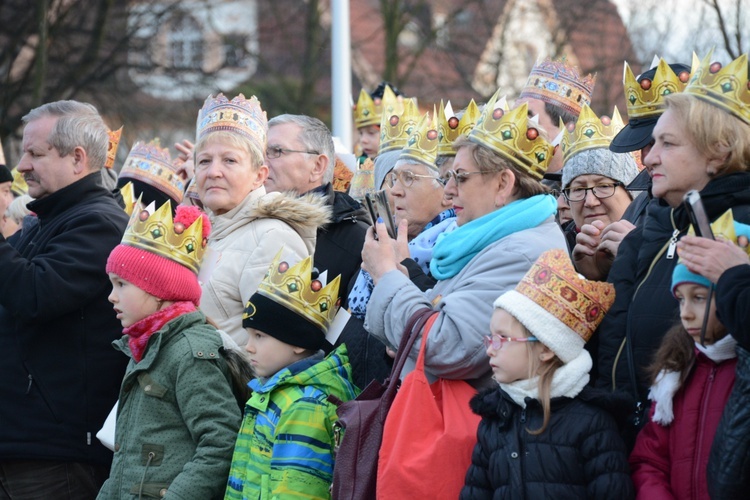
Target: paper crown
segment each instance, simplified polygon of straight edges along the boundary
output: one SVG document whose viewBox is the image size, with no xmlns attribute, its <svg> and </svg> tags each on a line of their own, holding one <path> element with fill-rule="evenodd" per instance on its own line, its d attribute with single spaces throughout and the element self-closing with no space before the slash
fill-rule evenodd
<svg viewBox="0 0 750 500">
<path fill-rule="evenodd" d="M 120 188 L 120 194 L 122 197 L 124 204 L 124 210 L 130 217 L 135 209 L 138 200 L 135 196 L 135 192 L 134 187 L 132 182 L 129 182 Z"/>
<path fill-rule="evenodd" d="M 586 150 L 598 148 L 608 148 L 612 140 L 625 126 L 616 105 L 611 118 L 603 115 L 600 119 L 588 105 L 583 105 L 577 122 L 560 126 L 565 131 L 560 144 L 564 161 L 576 154 Z"/>
<path fill-rule="evenodd" d="M 526 97 L 538 99 L 548 103 L 556 105 L 577 116 L 584 104 L 590 104 L 592 94 L 595 84 L 596 76 L 589 75 L 584 77 L 580 75 L 579 69 L 568 64 L 564 58 L 558 61 L 553 61 L 550 57 L 538 61 L 532 69 L 526 84 L 518 99 Z"/>
<path fill-rule="evenodd" d="M 750 69 L 748 65 L 748 54 L 741 55 L 724 68 L 720 62 L 711 62 L 712 52 L 709 52 L 701 62 L 694 54 L 690 81 L 685 89 L 685 93 L 694 95 L 700 99 L 720 108 L 735 116 L 744 122 L 750 125 Z"/>
<path fill-rule="evenodd" d="M 360 92 L 357 102 L 354 109 L 354 119 L 355 127 L 358 128 L 366 127 L 372 125 L 380 125 L 382 112 L 382 99 L 378 98 L 374 99 L 363 88 Z"/>
<path fill-rule="evenodd" d="M 171 204 L 167 201 L 157 210 L 153 212 L 153 204 L 148 207 L 134 210 L 132 214 L 121 243 L 145 250 L 176 262 L 189 269 L 197 275 L 207 244 L 207 238 L 204 234 L 203 218 L 199 217 L 188 227 L 181 223 L 173 221 Z"/>
<path fill-rule="evenodd" d="M 136 142 L 127 157 L 120 173 L 120 177 L 138 180 L 156 188 L 163 192 L 178 203 L 182 200 L 185 187 L 184 181 L 177 173 L 173 165 L 169 150 L 160 146 L 160 142 L 157 137 L 148 143 Z"/>
<path fill-rule="evenodd" d="M 500 296 L 495 302 L 495 306 L 506 310 L 519 320 L 529 331 L 554 352 L 565 364 L 575 358 L 582 350 L 584 345 L 591 337 L 615 299 L 615 291 L 612 284 L 585 280 L 574 269 L 567 251 L 559 249 L 545 251 L 531 267 L 515 289 Z"/>
<path fill-rule="evenodd" d="M 390 95 L 394 96 L 392 101 L 388 93 L 384 93 L 383 102 L 383 110 L 380 127 L 380 142 L 378 154 L 403 148 L 419 122 L 421 115 L 414 99 L 406 99 L 399 102 L 391 90 Z M 390 89 L 386 87 L 386 92 Z"/>
<path fill-rule="evenodd" d="M 292 266 L 282 259 L 283 248 L 276 255 L 267 273 L 257 289 L 257 293 L 285 307 L 314 325 L 325 333 L 330 326 L 338 310 L 338 297 L 340 281 L 340 275 L 336 277 L 324 286 L 321 280 L 312 277 L 312 255 Z M 255 313 L 249 302 L 243 315 L 243 320 Z"/>
<path fill-rule="evenodd" d="M 438 156 L 455 156 L 456 152 L 452 145 L 455 140 L 462 135 L 468 135 L 474 127 L 479 119 L 481 113 L 479 108 L 472 98 L 460 119 L 454 114 L 450 101 L 444 106 L 442 100 L 438 109 L 438 133 L 439 137 L 438 152 Z"/>
<path fill-rule="evenodd" d="M 507 111 L 503 105 L 505 98 L 499 99 L 499 89 L 486 105 L 474 128 L 468 135 L 469 140 L 487 147 L 496 152 L 533 177 L 542 180 L 553 154 L 554 147 L 540 135 L 538 129 L 533 127 L 533 121 L 528 118 L 528 105 L 524 102 L 513 110 Z"/>
<path fill-rule="evenodd" d="M 265 154 L 267 143 L 267 113 L 261 109 L 260 101 L 254 96 L 247 100 L 242 93 L 230 100 L 220 93 L 216 97 L 209 95 L 198 115 L 196 131 L 196 141 L 200 142 L 207 134 L 220 131 L 234 132 L 246 138 L 256 147 L 261 155 Z"/>
<path fill-rule="evenodd" d="M 677 75 L 663 58 L 658 61 L 653 79 L 644 78 L 639 82 L 626 61 L 624 65 L 624 72 L 623 81 L 627 106 L 628 118 L 632 120 L 661 114 L 665 108 L 665 99 L 667 95 L 683 92 L 690 78 L 690 74 L 686 71 L 682 71 Z"/>
<path fill-rule="evenodd" d="M 428 111 L 421 119 L 415 130 L 409 137 L 399 157 L 400 160 L 406 160 L 420 163 L 437 172 L 436 160 L 438 155 L 439 135 L 435 107 L 431 116 Z"/>
<path fill-rule="evenodd" d="M 113 168 L 115 160 L 123 128 L 122 125 L 119 129 L 112 131 L 108 131 L 109 138 L 107 156 L 105 164 L 105 168 Z"/>
<path fill-rule="evenodd" d="M 11 185 L 11 189 L 12 193 L 16 196 L 21 196 L 28 193 L 28 186 L 22 173 L 18 172 L 17 168 L 12 171 L 13 181 Z"/>
</svg>

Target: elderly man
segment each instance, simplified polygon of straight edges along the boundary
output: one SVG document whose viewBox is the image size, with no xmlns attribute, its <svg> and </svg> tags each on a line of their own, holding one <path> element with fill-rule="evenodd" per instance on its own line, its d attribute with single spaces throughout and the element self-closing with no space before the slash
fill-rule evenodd
<svg viewBox="0 0 750 500">
<path fill-rule="evenodd" d="M 340 296 L 342 300 L 342 306 L 346 306 L 350 280 L 356 277 L 361 265 L 361 252 L 369 222 L 366 210 L 347 194 L 333 191 L 332 184 L 335 156 L 331 133 L 324 123 L 310 116 L 283 114 L 268 121 L 268 144 L 266 152 L 266 163 L 270 170 L 265 185 L 266 191 L 291 191 L 301 195 L 308 192 L 316 192 L 324 196 L 332 211 L 332 222 L 318 229 L 314 260 L 315 267 L 321 271 L 327 270 L 329 279 L 341 274 Z"/>
<path fill-rule="evenodd" d="M 110 346 L 122 331 L 107 298 L 111 289 L 104 267 L 111 249 L 119 243 L 128 218 L 102 184 L 100 170 L 104 166 L 108 143 L 107 127 L 93 106 L 75 101 L 58 101 L 36 108 L 24 117 L 23 154 L 18 168 L 28 185 L 29 193 L 35 200 L 28 206 L 37 216 L 11 244 L 0 235 L 0 419 L 0 497 L 14 499 L 64 498 L 93 499 L 108 473 L 112 455 L 95 437 L 116 399 L 127 359 Z"/>
</svg>

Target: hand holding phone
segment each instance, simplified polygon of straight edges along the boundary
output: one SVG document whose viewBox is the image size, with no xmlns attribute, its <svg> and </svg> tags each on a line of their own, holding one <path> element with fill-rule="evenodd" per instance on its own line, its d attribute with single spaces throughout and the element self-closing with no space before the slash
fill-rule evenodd
<svg viewBox="0 0 750 500">
<path fill-rule="evenodd" d="M 698 236 L 710 239 L 715 239 L 715 238 L 711 229 L 709 220 L 700 196 L 699 192 L 695 190 L 689 190 L 683 198 L 685 207 L 696 234 Z"/>
<path fill-rule="evenodd" d="M 373 229 L 379 217 L 382 219 L 385 224 L 389 236 L 394 239 L 396 238 L 396 232 L 394 220 L 391 214 L 390 207 L 385 190 L 381 190 L 374 193 L 368 193 L 365 197 L 366 204 L 372 220 L 373 225 Z"/>
</svg>

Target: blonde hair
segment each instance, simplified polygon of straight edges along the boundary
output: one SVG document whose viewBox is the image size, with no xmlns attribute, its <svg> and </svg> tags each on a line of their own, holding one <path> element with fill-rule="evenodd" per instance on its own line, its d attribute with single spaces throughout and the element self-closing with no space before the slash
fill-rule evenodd
<svg viewBox="0 0 750 500">
<path fill-rule="evenodd" d="M 201 150 L 206 147 L 209 143 L 220 142 L 233 147 L 246 151 L 250 156 L 252 163 L 252 168 L 255 170 L 264 164 L 264 158 L 265 152 L 260 151 L 255 143 L 239 134 L 227 131 L 216 131 L 207 134 L 201 138 L 195 146 L 195 156 L 197 157 Z"/>
<path fill-rule="evenodd" d="M 703 154 L 710 159 L 726 158 L 723 166 L 719 170 L 716 175 L 723 175 L 747 170 L 750 163 L 750 125 L 720 108 L 689 94 L 671 94 L 665 98 L 667 109 L 672 111 L 676 120 L 683 125 L 685 134 L 692 144 Z"/>
</svg>

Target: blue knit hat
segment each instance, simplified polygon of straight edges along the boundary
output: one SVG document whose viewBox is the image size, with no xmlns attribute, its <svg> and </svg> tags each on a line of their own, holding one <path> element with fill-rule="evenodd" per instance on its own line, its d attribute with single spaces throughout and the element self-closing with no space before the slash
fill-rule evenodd
<svg viewBox="0 0 750 500">
<path fill-rule="evenodd" d="M 684 264 L 680 262 L 676 266 L 673 272 L 671 290 L 674 297 L 675 293 L 675 289 L 680 285 L 686 283 L 694 283 L 709 288 L 712 286 L 710 280 L 700 275 L 691 272 Z"/>
</svg>

